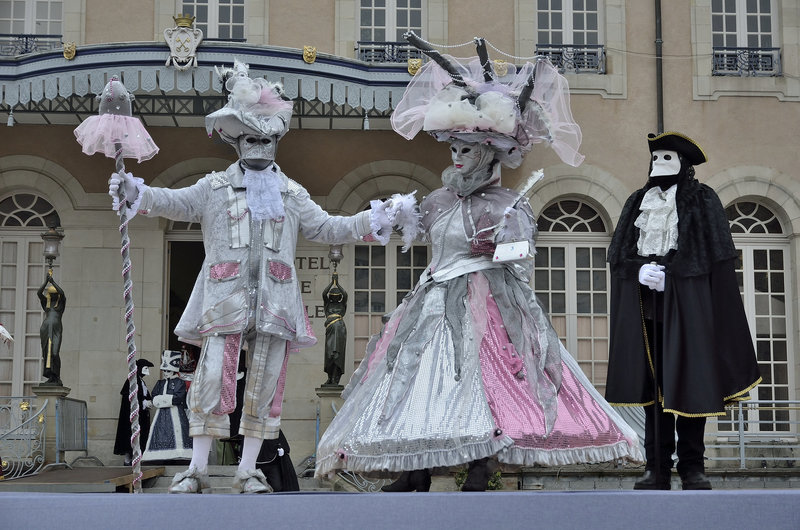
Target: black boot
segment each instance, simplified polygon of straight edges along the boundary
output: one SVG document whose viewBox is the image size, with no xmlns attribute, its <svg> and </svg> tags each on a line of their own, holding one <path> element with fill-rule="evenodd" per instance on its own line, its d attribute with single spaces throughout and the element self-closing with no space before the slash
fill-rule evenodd
<svg viewBox="0 0 800 530">
<path fill-rule="evenodd" d="M 426 492 L 430 490 L 431 480 L 431 475 L 430 471 L 424 469 L 418 470 L 403 472 L 399 478 L 390 484 L 384 486 L 380 489 L 385 492 L 409 492 L 413 491 L 422 492 Z"/>
<path fill-rule="evenodd" d="M 488 464 L 488 458 L 483 458 L 469 463 L 467 477 L 460 491 L 486 491 L 490 475 Z"/>
<path fill-rule="evenodd" d="M 681 475 L 682 485 L 682 490 L 711 490 L 712 488 L 711 483 L 703 471 L 697 470 L 693 470 Z"/>
<path fill-rule="evenodd" d="M 656 470 L 647 469 L 641 478 L 635 482 L 634 487 L 635 490 L 671 490 L 671 470 L 662 470 L 658 476 L 655 471 Z"/>
</svg>

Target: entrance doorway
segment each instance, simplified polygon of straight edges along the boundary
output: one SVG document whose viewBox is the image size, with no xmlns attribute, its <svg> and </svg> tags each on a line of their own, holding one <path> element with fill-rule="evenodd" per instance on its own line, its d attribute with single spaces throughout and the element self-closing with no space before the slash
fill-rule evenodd
<svg viewBox="0 0 800 530">
<path fill-rule="evenodd" d="M 203 241 L 168 241 L 167 253 L 168 265 L 168 276 L 167 333 L 168 349 L 180 351 L 180 344 L 174 330 L 184 311 L 205 257 Z"/>
</svg>

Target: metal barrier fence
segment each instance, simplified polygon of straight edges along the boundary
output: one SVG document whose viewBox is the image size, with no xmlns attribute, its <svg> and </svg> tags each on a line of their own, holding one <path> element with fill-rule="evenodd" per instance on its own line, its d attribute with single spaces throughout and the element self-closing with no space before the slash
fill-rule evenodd
<svg viewBox="0 0 800 530">
<path fill-rule="evenodd" d="M 86 402 L 69 398 L 61 398 L 56 401 L 56 463 L 61 463 L 61 457 L 64 451 L 83 451 L 88 457 L 88 414 Z"/>
<path fill-rule="evenodd" d="M 45 461 L 46 427 L 46 416 L 45 411 L 48 404 L 48 399 L 39 407 L 35 406 L 37 397 L 0 397 L 0 462 L 2 479 L 10 479 L 33 475 L 39 472 L 43 466 Z"/>
<path fill-rule="evenodd" d="M 752 400 L 738 403 L 729 407 L 727 416 L 717 419 L 715 438 L 711 441 L 708 427 L 706 439 L 706 455 L 711 461 L 737 462 L 740 469 L 760 467 L 794 467 L 800 456 L 800 439 L 798 413 L 800 409 L 800 400 Z"/>
</svg>

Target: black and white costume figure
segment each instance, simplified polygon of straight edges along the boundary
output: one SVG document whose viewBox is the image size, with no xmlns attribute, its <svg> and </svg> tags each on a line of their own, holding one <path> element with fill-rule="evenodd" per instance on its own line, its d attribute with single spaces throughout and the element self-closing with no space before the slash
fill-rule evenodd
<svg viewBox="0 0 800 530">
<path fill-rule="evenodd" d="M 125 455 L 125 466 L 130 465 L 132 456 L 130 414 L 129 383 L 126 379 L 120 392 L 121 401 L 114 447 L 114 454 Z M 139 405 L 139 424 L 141 430 L 139 440 L 141 451 L 144 452 L 150 429 L 150 414 L 149 409 L 152 404 L 152 397 L 143 377 L 149 374 L 149 368 L 154 366 L 151 362 L 145 359 L 138 359 L 136 363 L 137 369 L 137 380 L 139 385 L 137 394 Z"/>
<path fill-rule="evenodd" d="M 707 162 L 705 154 L 693 140 L 679 133 L 669 132 L 647 137 L 652 156 L 649 182 L 626 201 L 608 251 L 611 274 L 611 334 L 606 400 L 620 406 L 644 405 L 647 418 L 645 444 L 647 463 L 645 476 L 636 483 L 635 489 L 670 489 L 671 456 L 675 448 L 675 432 L 677 428 L 677 467 L 684 489 L 710 489 L 710 483 L 704 475 L 703 438 L 706 417 L 723 415 L 725 404 L 748 398 L 749 391 L 761 380 L 737 281 L 735 262 L 737 255 L 724 209 L 714 190 L 694 179 L 694 166 Z M 659 382 L 659 441 L 654 440 L 655 391 L 653 384 L 654 355 Z M 658 338 L 654 348 L 653 334 Z"/>
<path fill-rule="evenodd" d="M 181 355 L 180 351 L 165 350 L 162 354 L 162 362 L 160 368 L 163 373 L 163 378 L 158 381 L 153 390 L 153 405 L 156 409 L 143 457 L 143 461 L 186 459 L 192 459 L 192 439 L 189 435 L 189 423 L 186 410 L 186 396 L 187 392 L 185 382 L 179 378 Z"/>
<path fill-rule="evenodd" d="M 142 179 L 123 173 L 113 174 L 109 181 L 109 192 L 117 203 L 119 186 L 125 186 L 129 220 L 138 213 L 200 223 L 204 239 L 205 261 L 175 332 L 182 341 L 202 347 L 187 399 L 190 434 L 193 438 L 193 456 L 188 470 L 175 476 L 170 493 L 197 493 L 208 486 L 207 466 L 212 439 L 229 437 L 229 415 L 236 407 L 236 375 L 240 351 L 247 346 L 248 377 L 239 431 L 244 437 L 242 458 L 231 488 L 236 492 L 259 493 L 272 491 L 264 477 L 254 466 L 263 440 L 278 438 L 289 352 L 317 343 L 306 313 L 294 264 L 299 233 L 311 241 L 334 244 L 379 240 L 386 245 L 392 230 L 395 211 L 404 201 L 372 201 L 372 209 L 349 216 L 331 216 L 314 202 L 305 188 L 285 175 L 274 162 L 279 140 L 289 129 L 293 104 L 283 93 L 282 87 L 263 78 L 249 78 L 247 65 L 234 61 L 234 68 L 222 72 L 229 96 L 227 105 L 205 117 L 209 136 L 216 132 L 223 141 L 232 145 L 240 159 L 223 171 L 211 172 L 190 187 L 173 189 L 146 186 Z M 413 195 L 404 199 L 414 203 Z"/>
</svg>

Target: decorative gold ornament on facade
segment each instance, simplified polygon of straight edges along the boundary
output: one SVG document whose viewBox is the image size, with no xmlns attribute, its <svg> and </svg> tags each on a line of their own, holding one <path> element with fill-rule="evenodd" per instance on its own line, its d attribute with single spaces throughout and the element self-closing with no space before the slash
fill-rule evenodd
<svg viewBox="0 0 800 530">
<path fill-rule="evenodd" d="M 192 67 L 197 67 L 196 49 L 203 40 L 203 32 L 199 29 L 192 27 L 196 17 L 186 14 L 180 14 L 173 17 L 177 27 L 164 29 L 164 37 L 171 50 L 165 66 L 173 65 L 178 71 L 185 71 Z"/>
<path fill-rule="evenodd" d="M 63 48 L 63 55 L 66 60 L 73 60 L 76 55 L 76 42 L 67 42 L 69 43 L 64 43 Z"/>
<path fill-rule="evenodd" d="M 196 17 L 189 14 L 180 14 L 172 17 L 177 27 L 191 28 L 194 23 Z"/>
<path fill-rule="evenodd" d="M 25 401 L 22 401 L 20 404 L 20 408 L 22 411 L 26 411 L 29 410 L 30 407 L 29 402 Z"/>
<path fill-rule="evenodd" d="M 317 50 L 315 46 L 311 46 L 303 45 L 303 59 L 307 64 L 311 64 L 315 62 L 316 58 L 316 54 Z"/>
<path fill-rule="evenodd" d="M 38 417 L 38 423 L 43 423 L 44 421 L 44 414 L 40 414 Z"/>
<path fill-rule="evenodd" d="M 414 76 L 418 72 L 422 65 L 422 58 L 408 58 L 408 64 L 407 69 L 410 75 Z"/>
<path fill-rule="evenodd" d="M 498 59 L 494 61 L 494 71 L 498 77 L 503 77 L 507 74 L 508 70 L 508 65 L 507 61 Z"/>
</svg>

